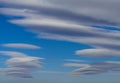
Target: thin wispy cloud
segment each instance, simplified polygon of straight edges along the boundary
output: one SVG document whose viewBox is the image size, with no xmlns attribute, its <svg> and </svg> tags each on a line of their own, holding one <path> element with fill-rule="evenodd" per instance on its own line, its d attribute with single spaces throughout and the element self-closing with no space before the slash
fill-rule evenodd
<svg viewBox="0 0 120 83">
<path fill-rule="evenodd" d="M 64 61 L 69 62 L 87 62 L 85 60 L 81 60 L 71 59 L 67 59 Z"/>
<path fill-rule="evenodd" d="M 21 43 L 10 43 L 8 44 L 2 44 L 1 46 L 5 47 L 14 48 L 27 49 L 38 49 L 42 48 L 36 45 L 27 44 Z"/>
</svg>

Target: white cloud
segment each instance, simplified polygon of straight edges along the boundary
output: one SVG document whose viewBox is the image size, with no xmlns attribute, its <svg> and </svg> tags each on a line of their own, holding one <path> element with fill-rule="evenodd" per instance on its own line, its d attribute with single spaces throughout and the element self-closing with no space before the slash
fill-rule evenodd
<svg viewBox="0 0 120 83">
<path fill-rule="evenodd" d="M 119 56 L 120 45 L 119 41 L 120 37 L 120 31 L 118 30 L 103 29 L 92 27 L 93 26 L 99 25 L 110 26 L 118 26 L 119 28 L 119 21 L 120 23 L 119 17 L 120 13 L 118 9 L 119 9 L 119 5 L 120 1 L 116 0 L 115 1 L 111 0 L 102 1 L 94 0 L 68 0 L 50 0 L 52 1 L 47 0 L 43 1 L 39 0 L 32 1 L 34 0 L 28 1 L 29 0 L 24 1 L 2 0 L 0 0 L 1 3 L 7 4 L 7 7 L 1 8 L 0 10 L 2 14 L 4 14 L 12 16 L 20 16 L 25 17 L 20 19 L 15 19 L 9 20 L 9 22 L 21 25 L 22 26 L 26 26 L 27 31 L 32 31 L 30 32 L 36 33 L 38 38 L 44 38 L 53 39 L 72 42 L 83 43 L 91 46 L 94 49 L 88 49 L 84 50 L 86 53 L 83 52 L 83 50 L 79 51 L 77 54 L 88 56 L 97 56 L 108 57 Z M 103 53 L 100 52 L 105 52 Z"/>
<path fill-rule="evenodd" d="M 28 78 L 32 78 L 31 73 L 32 73 L 31 70 L 23 68 L 5 68 L 2 72 L 9 76 L 15 77 Z"/>
<path fill-rule="evenodd" d="M 67 74 L 67 72 L 54 71 L 49 71 L 41 70 L 36 73 L 41 73 L 54 74 L 59 74 L 64 75 L 62 74 Z"/>
<path fill-rule="evenodd" d="M 73 63 L 68 63 L 63 65 L 67 65 L 64 67 L 77 67 L 77 69 L 73 70 L 75 71 L 69 72 L 73 75 L 85 75 L 98 74 L 105 73 L 109 72 L 120 71 L 120 62 L 115 62 L 117 61 L 113 62 L 115 61 L 107 61 L 103 62 L 95 62 L 88 64 Z"/>
<path fill-rule="evenodd" d="M 95 37 L 97 38 L 89 37 L 80 37 L 66 36 L 62 35 L 50 34 L 42 34 L 44 35 L 40 36 L 41 39 L 41 37 L 43 38 L 54 39 L 56 40 L 69 41 L 73 42 L 86 44 L 92 46 L 92 47 L 93 48 L 89 49 L 78 50 L 74 53 L 81 56 L 92 57 L 118 57 L 120 56 L 120 52 L 119 51 L 120 47 L 118 46 L 120 46 L 119 39 L 114 39 L 113 37 L 113 40 L 111 36 L 111 38 L 104 38 L 104 35 L 103 38 Z M 113 43 L 114 42 L 116 43 Z"/>
<path fill-rule="evenodd" d="M 28 19 L 16 20 L 12 20 L 11 22 L 16 24 L 25 25 L 38 26 L 50 26 L 53 27 L 51 26 L 55 27 L 68 28 L 73 28 L 73 27 L 77 29 L 78 28 L 79 30 L 80 25 L 74 24 L 76 23 L 68 22 L 63 20 L 53 19 L 45 17 L 46 18 L 34 18 L 36 19 L 32 18 Z"/>
<path fill-rule="evenodd" d="M 35 45 L 22 43 L 10 43 L 6 44 L 2 44 L 2 46 L 6 47 L 15 48 L 28 49 L 40 49 L 41 47 Z"/>
<path fill-rule="evenodd" d="M 1 56 L 2 55 L 6 55 L 12 57 L 26 57 L 27 55 L 23 53 L 19 52 L 11 51 L 0 51 Z"/>
<path fill-rule="evenodd" d="M 6 61 L 6 64 L 13 67 L 27 68 L 35 68 L 43 66 L 42 65 L 42 63 L 41 63 L 39 58 L 37 57 L 23 57 L 21 58 L 12 58 Z"/>
<path fill-rule="evenodd" d="M 71 59 L 65 59 L 65 61 L 70 62 L 87 62 L 85 60 L 81 60 Z"/>
<path fill-rule="evenodd" d="M 33 6 L 37 7 L 40 6 L 44 6 L 45 4 L 47 5 L 49 4 L 45 1 L 47 0 L 24 0 L 26 1 L 22 0 L 21 1 L 19 0 L 14 0 L 16 1 L 12 0 L 0 0 L 1 3 L 11 4 L 18 5 L 29 6 Z"/>
<path fill-rule="evenodd" d="M 15 6 L 20 8 L 24 8 L 24 7 L 37 9 L 44 8 L 52 8 L 57 10 L 58 9 L 62 9 L 67 11 L 71 11 L 71 13 L 76 13 L 78 15 L 83 15 L 88 17 L 92 19 L 90 20 L 94 22 L 91 22 L 86 20 L 87 18 L 82 19 L 81 23 L 84 24 L 89 25 L 99 25 L 99 23 L 97 24 L 97 22 L 101 22 L 105 25 L 104 21 L 105 22 L 108 22 L 119 25 L 120 20 L 119 19 L 119 5 L 120 1 L 118 0 L 105 0 L 107 1 L 100 0 L 102 1 L 94 0 L 68 0 L 70 1 L 66 0 L 50 0 L 52 1 L 46 0 L 25 0 L 27 1 L 21 0 L 22 1 L 16 0 L 17 1 L 11 0 L 0 0 L 1 3 L 6 4 L 9 6 L 9 5 L 13 7 Z M 95 23 L 94 19 L 98 19 L 96 22 L 96 23 Z"/>
<path fill-rule="evenodd" d="M 120 29 L 118 28 L 119 30 L 110 30 L 109 27 L 107 28 L 109 29 L 99 29 L 91 26 L 108 26 L 116 28 L 120 26 L 120 18 L 119 20 L 120 14 L 119 8 L 120 6 L 120 1 L 118 0 L 43 0 L 15 0 L 17 1 L 11 0 L 0 0 L 0 2 L 7 5 L 5 8 L 0 8 L 1 13 L 6 15 L 13 16 L 20 16 L 25 18 L 19 19 L 15 19 L 9 20 L 9 22 L 23 26 L 25 26 L 28 32 L 29 31 L 37 34 L 37 38 L 44 38 L 58 40 L 67 41 L 86 44 L 91 46 L 92 48 L 91 49 L 87 49 L 81 50 L 76 51 L 76 54 L 81 56 L 96 57 L 120 57 L 120 51 L 119 53 L 120 48 Z M 110 71 L 115 71 L 115 70 L 119 71 L 120 68 L 118 63 L 114 62 L 100 62 L 102 63 L 82 64 L 78 64 L 72 63 L 66 64 L 63 66 L 82 67 L 74 71 L 75 74 L 95 74 L 102 73 Z M 29 60 L 26 59 L 25 61 L 20 58 L 23 57 L 29 58 L 26 54 L 16 52 L 1 51 L 0 53 L 3 54 L 12 56 L 12 59 L 8 60 L 9 63 L 6 63 L 10 66 L 16 67 L 17 66 L 21 66 L 21 62 L 22 63 L 27 62 L 25 66 L 31 65 L 29 66 L 38 66 L 38 60 L 37 58 L 34 62 L 33 58 Z M 77 62 L 79 61 L 71 60 L 71 62 Z M 20 64 L 20 65 L 15 64 L 17 63 Z M 13 75 L 15 74 L 11 74 L 9 75 Z M 22 76 L 24 76 L 23 73 Z M 30 63 L 32 62 L 33 64 Z"/>
<path fill-rule="evenodd" d="M 33 69 L 42 67 L 42 62 L 40 61 L 44 58 L 34 57 L 30 56 L 23 53 L 11 51 L 0 51 L 0 55 L 6 55 L 12 57 L 5 62 L 8 67 L 9 68 L 4 68 L 2 69 L 3 73 L 4 73 L 9 76 L 24 77 L 22 78 L 27 77 L 25 78 L 29 77 L 32 77 L 31 74 L 34 73 Z"/>
<path fill-rule="evenodd" d="M 108 56 L 115 57 L 119 57 L 120 56 L 120 52 L 118 51 L 106 49 L 87 49 L 83 50 L 80 50 L 76 51 L 76 54 L 82 56 L 95 57 L 110 57 Z"/>
<path fill-rule="evenodd" d="M 67 63 L 63 65 L 66 67 L 79 67 L 84 68 L 85 66 L 85 68 L 90 66 L 87 64 L 83 64 L 71 63 Z"/>
</svg>

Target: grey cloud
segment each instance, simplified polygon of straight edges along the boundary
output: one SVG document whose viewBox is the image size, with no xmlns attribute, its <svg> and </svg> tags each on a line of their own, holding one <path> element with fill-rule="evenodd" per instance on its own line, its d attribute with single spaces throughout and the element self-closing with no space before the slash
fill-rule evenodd
<svg viewBox="0 0 120 83">
<path fill-rule="evenodd" d="M 71 59 L 65 59 L 65 61 L 70 62 L 87 62 L 85 60 L 81 60 Z"/>
<path fill-rule="evenodd" d="M 19 68 L 7 68 L 5 69 L 4 69 L 3 73 L 4 73 L 9 76 L 15 77 L 28 78 L 32 78 L 31 74 L 30 76 L 31 72 L 29 69 Z"/>
<path fill-rule="evenodd" d="M 33 1 L 34 0 L 29 1 L 27 0 L 26 2 L 22 0 L 23 1 L 18 1 L 14 2 L 16 1 L 1 0 L 1 3 L 9 5 L 9 7 L 28 9 L 30 9 L 40 11 L 40 13 L 45 15 L 50 16 L 56 17 L 60 19 L 64 19 L 64 20 L 66 19 L 74 21 L 80 23 L 88 25 L 108 25 L 115 26 L 120 24 L 115 20 L 118 19 L 119 15 L 117 14 L 120 12 L 116 10 L 119 8 L 118 2 L 119 4 L 120 2 L 118 0 L 114 1 L 114 4 L 110 1 L 106 0 L 108 1 L 100 1 L 96 0 L 92 1 L 86 0 L 85 1 L 79 0 L 81 1 L 77 0 L 74 1 L 72 0 L 68 2 L 67 0 L 66 1 L 62 1 L 56 0 L 57 1 L 52 0 L 52 1 L 47 0 L 43 1 L 39 0 Z M 115 6 L 114 7 L 110 5 L 114 5 L 115 4 Z M 112 15 L 116 15 L 117 16 L 112 17 L 114 16 Z M 116 17 L 116 19 L 115 19 L 114 17 Z M 104 6 L 102 5 L 105 4 Z M 88 3 L 89 1 L 89 5 Z M 116 13 L 117 11 L 118 13 Z M 34 3 L 31 3 L 32 2 Z M 98 12 L 100 13 L 97 13 Z"/>
<path fill-rule="evenodd" d="M 119 51 L 119 47 L 120 43 L 119 44 L 119 39 L 114 40 L 116 39 L 103 38 L 95 37 L 97 38 L 87 37 L 88 38 L 84 37 L 79 37 L 67 36 L 52 34 L 43 34 L 42 37 L 43 38 L 53 39 L 65 41 L 69 41 L 79 43 L 87 44 L 93 47 L 91 49 L 87 49 L 81 50 L 76 51 L 76 54 L 81 56 L 94 57 L 119 57 L 120 55 Z M 41 39 L 41 36 L 40 37 Z M 114 42 L 116 43 L 113 43 Z"/>
<path fill-rule="evenodd" d="M 36 68 L 41 67 L 42 63 L 38 60 L 40 59 L 36 57 L 23 57 L 21 58 L 12 58 L 8 60 L 7 60 L 6 64 L 13 67 L 27 68 Z"/>
<path fill-rule="evenodd" d="M 2 44 L 1 46 L 13 48 L 17 48 L 26 49 L 39 49 L 40 47 L 35 45 L 22 43 L 10 43 L 6 44 Z"/>
<path fill-rule="evenodd" d="M 0 54 L 5 55 L 12 57 L 24 57 L 28 55 L 25 54 L 20 52 L 8 51 L 0 51 Z"/>
<path fill-rule="evenodd" d="M 102 69 L 94 68 L 87 68 L 89 69 L 79 70 L 79 69 L 74 71 L 74 72 L 71 73 L 74 75 L 91 75 L 103 73 L 106 73 L 107 71 Z"/>
<path fill-rule="evenodd" d="M 99 62 L 95 63 L 92 63 L 91 65 L 96 68 L 108 70 L 112 71 L 110 70 L 118 68 L 120 67 L 120 63 L 108 62 Z"/>
<path fill-rule="evenodd" d="M 31 74 L 35 72 L 34 69 L 42 67 L 42 62 L 40 61 L 44 58 L 34 57 L 30 56 L 23 53 L 18 52 L 4 51 L 0 51 L 0 54 L 9 56 L 12 57 L 5 62 L 8 67 L 9 68 L 3 68 L 2 71 L 3 73 L 9 76 L 18 77 L 26 78 L 30 78 L 33 76 Z"/>
<path fill-rule="evenodd" d="M 105 49 L 86 49 L 84 50 L 80 50 L 76 51 L 77 56 L 78 55 L 92 57 L 90 56 L 95 57 L 110 57 L 108 56 L 115 57 L 119 57 L 120 56 L 120 52 L 118 51 L 111 50 Z"/>
<path fill-rule="evenodd" d="M 84 64 L 74 63 L 68 63 L 63 65 L 66 67 L 80 67 L 85 68 L 90 66 L 88 64 Z"/>
<path fill-rule="evenodd" d="M 91 49 L 79 50 L 75 53 L 81 56 L 98 57 L 120 57 L 120 51 L 119 53 L 120 47 L 120 42 L 119 44 L 120 38 L 120 30 L 100 29 L 91 26 L 99 25 L 102 26 L 115 26 L 119 27 L 120 18 L 119 20 L 120 14 L 119 10 L 120 4 L 119 6 L 120 2 L 119 0 L 71 0 L 49 0 L 51 1 L 46 0 L 45 3 L 39 1 L 42 1 L 40 0 L 20 0 L 22 1 L 16 0 L 17 1 L 11 0 L 0 0 L 4 5 L 4 8 L 0 8 L 1 13 L 4 14 L 12 16 L 20 16 L 25 17 L 21 19 L 17 19 L 9 20 L 9 22 L 23 26 L 26 26 L 26 29 L 31 32 L 36 33 L 38 38 L 43 38 L 54 39 L 58 40 L 74 42 L 87 44 L 91 46 L 93 48 Z M 37 59 L 33 60 L 27 60 L 23 61 L 20 57 L 24 57 L 28 58 L 28 56 L 24 54 L 20 53 L 12 52 L 7 52 L 1 51 L 0 53 L 3 54 L 12 56 L 12 58 L 7 61 L 6 64 L 11 67 L 14 68 L 25 68 L 19 70 L 13 69 L 11 70 L 9 69 L 5 71 L 7 75 L 22 77 L 31 77 L 31 70 L 27 70 L 30 68 L 37 68 L 41 66 L 41 63 L 37 61 L 39 60 Z M 70 63 L 63 66 L 72 67 L 77 67 L 79 68 L 72 72 L 72 74 L 79 75 L 83 74 L 85 75 L 92 74 L 96 74 L 103 73 L 111 71 L 119 71 L 120 69 L 120 65 L 119 63 L 109 62 L 99 62 L 99 63 L 81 64 Z M 24 71 L 30 71 L 25 73 L 24 72 Z M 17 72 L 12 72 L 15 71 Z"/>
<path fill-rule="evenodd" d="M 25 18 L 21 19 L 17 19 L 9 20 L 9 22 L 17 24 L 24 26 L 26 26 L 27 30 L 28 31 L 32 31 L 30 32 L 36 33 L 38 38 L 45 38 L 69 41 L 80 43 L 82 43 L 90 45 L 94 50 L 90 49 L 92 51 L 89 51 L 89 49 L 83 50 L 86 52 L 85 54 L 82 49 L 80 52 L 76 54 L 82 55 L 89 56 L 100 56 L 104 57 L 115 56 L 119 57 L 120 55 L 119 56 L 120 42 L 119 44 L 120 38 L 120 31 L 118 30 L 103 29 L 99 29 L 94 27 L 91 27 L 91 25 L 97 25 L 119 26 L 119 18 L 118 20 L 119 15 L 119 11 L 117 10 L 119 6 L 118 3 L 120 3 L 118 0 L 116 0 L 113 4 L 113 1 L 106 1 L 90 0 L 92 1 L 84 0 L 74 0 L 76 1 L 70 0 L 68 3 L 68 0 L 62 1 L 57 1 L 59 0 L 54 1 L 54 0 L 50 2 L 46 0 L 44 5 L 41 5 L 41 3 L 43 3 L 38 0 L 37 0 L 32 4 L 31 2 L 34 0 L 32 0 L 29 2 L 28 0 L 24 3 L 24 1 L 22 0 L 21 2 L 17 1 L 15 2 L 12 0 L 11 1 L 5 0 L 1 0 L 2 3 L 7 4 L 8 4 L 7 9 L 3 8 L 0 9 L 2 11 L 1 13 L 14 16 L 22 16 Z M 39 2 L 40 6 L 39 4 L 35 2 Z M 115 5 L 114 7 L 110 5 Z M 106 52 L 104 53 L 99 53 L 101 52 Z M 9 11 L 9 12 L 7 11 L 8 9 Z M 104 6 L 102 5 L 105 4 Z M 92 52 L 95 51 L 97 52 Z M 89 5 L 88 3 L 89 1 Z M 79 2 L 79 6 L 78 4 Z M 109 12 L 109 16 L 108 14 Z"/>
<path fill-rule="evenodd" d="M 27 10 L 34 10 L 38 12 L 33 12 L 34 14 L 43 15 L 49 17 L 60 19 L 68 21 L 77 22 L 75 23 L 86 25 L 91 25 L 89 26 L 94 25 L 98 25 L 113 26 L 118 26 L 118 23 L 109 21 L 109 20 L 100 19 L 99 17 L 99 19 L 94 17 L 91 17 L 91 16 L 80 13 L 76 13 L 73 11 L 66 9 L 63 8 L 63 9 L 57 7 L 53 7 L 45 6 L 45 7 L 40 5 L 36 7 L 37 6 L 32 6 L 28 5 L 30 6 L 19 4 L 19 2 L 16 6 L 16 4 L 11 4 L 7 3 L 8 9 L 9 7 L 12 8 L 24 9 L 22 10 L 26 9 Z M 3 11 L 0 13 L 4 13 L 4 10 L 0 10 Z M 25 16 L 22 14 L 21 14 L 21 15 Z M 28 13 L 30 13 L 29 11 Z"/>
<path fill-rule="evenodd" d="M 65 67 L 76 67 L 78 68 L 71 72 L 72 75 L 89 75 L 94 74 L 92 75 L 97 74 L 105 73 L 109 72 L 120 71 L 119 68 L 120 70 L 120 62 L 108 61 L 104 62 L 95 62 L 88 64 L 82 64 L 78 63 L 70 64 L 72 63 L 68 64 L 70 63 L 64 64 L 68 66 Z"/>
</svg>

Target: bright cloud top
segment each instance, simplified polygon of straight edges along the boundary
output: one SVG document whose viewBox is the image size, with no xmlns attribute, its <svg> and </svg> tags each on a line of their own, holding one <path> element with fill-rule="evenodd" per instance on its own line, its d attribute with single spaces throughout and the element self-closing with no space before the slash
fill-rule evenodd
<svg viewBox="0 0 120 83">
<path fill-rule="evenodd" d="M 20 77 L 22 77 L 25 78 L 23 77 L 27 78 L 32 77 L 31 74 L 32 73 L 34 72 L 33 69 L 38 68 L 40 68 L 42 66 L 42 62 L 40 61 L 44 58 L 34 57 L 30 56 L 23 53 L 11 51 L 0 51 L 1 56 L 2 55 L 6 55 L 12 57 L 6 61 L 6 66 L 7 64 L 8 68 L 3 68 L 3 71 L 1 71 L 9 76 Z"/>
<path fill-rule="evenodd" d="M 110 72 L 113 71 L 111 72 L 116 71 L 120 71 L 120 62 L 112 61 L 108 61 L 104 62 L 95 62 L 88 64 L 73 63 L 67 63 L 63 65 L 66 67 L 74 67 L 78 69 L 76 69 L 70 73 L 73 75 L 93 75 L 91 74 L 95 75 L 93 74 L 98 74 Z"/>
<path fill-rule="evenodd" d="M 2 46 L 11 48 L 15 48 L 28 49 L 40 49 L 41 47 L 34 45 L 21 43 L 11 43 L 7 44 L 2 44 Z"/>
<path fill-rule="evenodd" d="M 119 54 L 120 44 L 119 41 L 120 36 L 120 32 L 119 30 L 115 30 L 105 29 L 93 27 L 92 26 L 100 25 L 109 26 L 119 26 L 119 19 L 116 17 L 116 19 L 109 17 L 111 16 L 119 16 L 113 13 L 116 13 L 112 11 L 114 11 L 119 12 L 115 10 L 117 6 L 115 5 L 114 7 L 110 8 L 111 4 L 113 5 L 114 4 L 110 1 L 100 1 L 99 2 L 94 0 L 89 1 L 87 0 L 84 1 L 80 0 L 81 1 L 76 0 L 73 2 L 77 5 L 72 5 L 72 0 L 70 0 L 68 5 L 67 6 L 68 1 L 65 0 L 63 4 L 63 1 L 53 0 L 50 3 L 48 0 L 44 1 L 39 0 L 33 1 L 32 0 L 30 1 L 26 0 L 25 2 L 23 1 L 18 1 L 18 0 L 14 2 L 13 0 L 0 0 L 3 3 L 9 5 L 7 6 L 8 7 L 0 8 L 1 13 L 7 15 L 14 16 L 18 16 L 23 17 L 25 18 L 9 20 L 9 22 L 23 26 L 25 26 L 27 30 L 28 31 L 37 34 L 37 38 L 43 38 L 59 40 L 66 41 L 81 43 L 83 43 L 89 45 L 95 49 L 86 49 L 81 51 L 77 51 L 76 55 L 94 56 L 101 57 L 110 57 L 112 56 L 119 57 L 120 52 Z M 25 48 L 26 47 L 30 47 L 27 45 L 16 45 L 12 44 L 12 45 L 9 44 L 5 46 L 12 47 L 21 47 Z M 109 13 L 109 15 L 104 14 L 103 16 L 102 12 L 104 11 L 108 11 Z M 102 7 L 104 6 L 97 5 L 96 4 L 106 4 L 105 8 Z M 116 1 L 113 2 L 116 4 L 120 2 L 116 0 Z M 35 48 L 37 47 L 35 46 L 29 46 Z M 91 11 L 96 14 L 91 14 Z M 99 11 L 101 11 L 101 13 L 96 13 Z M 89 5 L 86 4 L 90 1 Z M 79 3 L 80 4 L 78 6 L 77 3 Z M 84 11 L 83 10 L 83 9 L 87 11 L 86 12 Z M 42 5 L 39 4 L 44 4 L 44 6 Z M 105 53 L 100 53 L 100 52 L 104 52 Z M 105 9 L 107 6 L 107 10 Z M 92 53 L 96 53 L 96 55 L 94 54 Z M 83 4 L 84 2 L 84 5 L 81 5 Z M 80 5 L 81 2 L 82 4 Z M 89 9 L 92 8 L 94 9 Z M 97 9 L 98 11 L 95 10 Z M 115 42 L 117 43 L 112 43 Z M 86 53 L 83 52 L 85 51 Z"/>
<path fill-rule="evenodd" d="M 25 30 L 36 34 L 36 38 L 41 38 L 72 42 L 86 44 L 90 46 L 92 47 L 81 50 L 77 50 L 76 49 L 75 54 L 80 56 L 91 57 L 120 57 L 120 28 L 118 28 L 120 23 L 120 10 L 119 12 L 120 4 L 119 6 L 120 2 L 119 0 L 43 0 L 15 0 L 17 1 L 11 0 L 0 0 L 0 3 L 4 4 L 2 8 L 0 8 L 1 14 L 14 17 L 13 19 L 9 19 L 8 22 L 22 26 L 24 26 Z M 24 77 L 29 77 L 30 72 L 32 71 L 27 68 L 37 68 L 41 66 L 39 60 L 38 62 L 38 57 L 27 57 L 29 56 L 22 53 L 5 51 L 1 51 L 0 53 L 3 54 L 8 55 L 13 57 L 7 61 L 7 65 L 12 67 L 13 68 L 9 69 L 6 70 L 7 74 L 12 75 L 16 75 Z M 65 66 L 72 67 L 78 67 L 78 69 L 72 72 L 75 74 L 95 74 L 102 73 L 110 71 L 119 71 L 120 67 L 119 69 L 120 64 L 119 63 L 111 62 L 99 62 L 87 64 L 75 64 L 76 61 L 77 62 L 82 62 L 79 60 L 75 60 L 71 59 L 66 61 L 70 61 L 75 62 L 73 63 L 65 64 Z M 22 44 L 4 44 L 3 46 L 7 47 L 18 48 L 24 48 L 37 49 L 41 47 L 39 47 L 34 45 Z M 98 26 L 103 26 L 107 28 L 98 28 Z M 22 17 L 20 18 L 14 18 L 16 17 Z M 20 58 L 24 56 L 24 59 Z M 12 71 L 13 73 L 8 73 Z M 17 72 L 13 72 L 14 70 Z M 28 72 L 25 71 L 29 70 Z M 22 73 L 26 72 L 25 74 Z"/>
</svg>

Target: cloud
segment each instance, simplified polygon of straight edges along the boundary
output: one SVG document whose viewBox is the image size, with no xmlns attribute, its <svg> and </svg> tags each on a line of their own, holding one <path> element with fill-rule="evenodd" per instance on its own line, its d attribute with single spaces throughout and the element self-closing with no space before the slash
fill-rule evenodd
<svg viewBox="0 0 120 83">
<path fill-rule="evenodd" d="M 17 4 L 15 5 L 21 5 L 26 6 L 24 5 L 29 6 L 33 6 L 37 7 L 42 5 L 43 7 L 45 4 L 48 5 L 46 1 L 47 0 L 25 0 L 27 1 L 21 0 L 22 1 L 16 0 L 17 1 L 11 0 L 0 0 L 1 3 L 8 4 L 15 4 L 13 5 Z"/>
<path fill-rule="evenodd" d="M 6 64 L 13 67 L 27 68 L 36 68 L 41 67 L 41 64 L 43 63 L 40 62 L 38 57 L 25 57 L 19 58 L 21 57 L 17 58 L 12 58 L 8 60 L 7 60 Z"/>
<path fill-rule="evenodd" d="M 89 65 L 87 64 L 82 64 L 72 63 L 68 63 L 63 65 L 66 67 L 89 67 Z"/>
<path fill-rule="evenodd" d="M 86 44 L 91 46 L 91 49 L 86 49 L 77 51 L 76 54 L 81 56 L 104 57 L 120 57 L 119 53 L 120 47 L 120 42 L 119 44 L 120 38 L 120 29 L 116 30 L 117 27 L 119 27 L 119 21 L 120 23 L 119 16 L 119 9 L 118 11 L 120 1 L 116 0 L 115 0 L 113 4 L 113 0 L 109 1 L 110 0 L 102 1 L 104 0 L 99 1 L 93 0 L 74 0 L 76 1 L 70 0 L 60 0 L 62 1 L 57 0 L 53 0 L 51 1 L 47 0 L 43 1 L 39 0 L 32 1 L 34 0 L 28 1 L 29 0 L 23 1 L 24 0 L 19 1 L 7 0 L 0 0 L 0 2 L 6 4 L 7 6 L 4 5 L 4 7 L 0 9 L 1 13 L 7 15 L 24 17 L 20 19 L 14 19 L 8 20 L 9 22 L 20 25 L 21 26 L 25 26 L 27 31 L 37 34 L 37 38 L 43 38 L 59 40 Z M 92 27 L 95 26 L 108 26 L 112 27 L 115 29 L 113 30 L 109 29 L 109 27 L 107 29 Z"/>
<path fill-rule="evenodd" d="M 7 5 L 7 7 L 13 7 L 18 8 L 16 7 L 21 8 L 25 8 L 35 10 L 39 10 L 40 12 L 41 13 L 45 15 L 50 15 L 55 17 L 55 16 L 63 19 L 76 20 L 81 23 L 83 24 L 90 25 L 117 25 L 119 20 L 118 18 L 119 16 L 119 11 L 116 10 L 119 8 L 118 2 L 119 4 L 120 2 L 118 0 L 114 1 L 114 4 L 112 3 L 113 1 L 111 0 L 110 2 L 109 0 L 105 1 L 101 1 L 91 0 L 92 1 L 87 0 L 83 1 L 84 0 L 78 1 L 80 0 L 75 0 L 73 3 L 73 0 L 68 1 L 66 0 L 62 1 L 56 0 L 48 1 L 50 0 L 34 0 L 36 1 L 32 0 L 28 1 L 30 0 L 23 1 L 25 0 L 18 1 L 18 0 L 17 1 L 9 0 L 0 0 L 0 2 Z M 106 4 L 103 6 L 101 5 Z M 114 7 L 112 6 L 114 5 Z"/>
<path fill-rule="evenodd" d="M 77 67 L 77 69 L 76 69 L 70 73 L 73 75 L 87 75 L 98 74 L 110 72 L 116 71 L 120 71 L 120 62 L 112 61 L 107 61 L 103 62 L 95 62 L 88 64 L 73 63 L 67 63 L 63 65 L 66 67 Z"/>
<path fill-rule="evenodd" d="M 11 51 L 0 51 L 0 54 L 5 55 L 12 57 L 26 57 L 27 55 L 23 53 L 19 52 Z"/>
<path fill-rule="evenodd" d="M 22 68 L 6 68 L 3 70 L 3 74 L 4 73 L 9 76 L 16 77 L 27 78 L 31 78 L 33 77 L 29 74 L 31 74 L 31 70 Z"/>
<path fill-rule="evenodd" d="M 35 72 L 34 70 L 33 72 L 34 69 L 42 67 L 42 62 L 40 61 L 44 58 L 34 57 L 30 56 L 23 53 L 11 51 L 0 51 L 1 56 L 2 55 L 6 55 L 12 57 L 5 62 L 8 67 L 9 68 L 3 68 L 2 71 L 3 73 L 9 76 L 18 77 L 26 78 L 30 78 L 33 76 L 31 74 Z"/>
<path fill-rule="evenodd" d="M 26 49 L 40 49 L 41 47 L 34 45 L 21 43 L 11 43 L 7 44 L 2 44 L 1 46 L 13 48 L 17 48 Z"/>
<path fill-rule="evenodd" d="M 7 20 L 11 23 L 16 24 L 21 26 L 25 26 L 27 32 L 28 31 L 36 34 L 36 38 L 44 38 L 71 42 L 87 44 L 87 45 L 91 46 L 91 48 L 80 50 L 75 51 L 75 54 L 80 56 L 93 57 L 120 57 L 120 30 L 119 26 L 120 22 L 119 16 L 120 18 L 119 9 L 120 5 L 120 1 L 116 0 L 68 0 L 36 0 L 15 0 L 17 1 L 11 0 L 0 0 L 0 3 L 4 4 L 4 7 L 0 8 L 0 13 L 6 15 L 16 17 L 23 17 L 19 19 L 15 19 Z M 6 69 L 6 74 L 21 77 L 31 77 L 31 73 L 32 73 L 31 69 L 41 67 L 41 62 L 39 62 L 38 57 L 28 57 L 28 55 L 22 53 L 5 51 L 1 51 L 0 54 L 10 55 L 12 58 L 6 61 L 6 64 L 11 67 L 13 68 L 11 69 Z M 63 65 L 66 67 L 74 67 L 78 68 L 71 73 L 74 75 L 80 75 L 97 74 L 116 71 L 120 71 L 120 66 L 119 62 L 113 62 L 109 61 L 103 62 L 98 62 L 87 64 L 79 64 L 74 62 L 80 62 L 77 60 L 68 60 L 70 63 Z M 103 28 L 97 28 L 92 26 L 103 26 Z M 115 29 L 113 30 L 112 30 L 108 27 L 112 27 Z M 108 28 L 102 29 L 107 26 Z M 17 72 L 12 72 L 15 71 Z"/>
<path fill-rule="evenodd" d="M 81 60 L 71 59 L 65 59 L 65 61 L 70 62 L 87 62 L 85 60 Z"/>
<path fill-rule="evenodd" d="M 118 51 L 106 49 L 87 49 L 83 50 L 80 50 L 76 51 L 77 56 L 78 55 L 92 57 L 110 57 L 108 56 L 115 57 L 119 57 L 120 56 L 120 52 Z"/>
<path fill-rule="evenodd" d="M 54 74 L 63 75 L 68 73 L 66 72 L 54 71 L 49 71 L 41 70 L 36 73 L 45 73 L 50 74 Z"/>
</svg>

